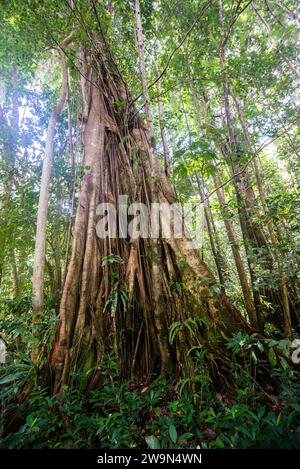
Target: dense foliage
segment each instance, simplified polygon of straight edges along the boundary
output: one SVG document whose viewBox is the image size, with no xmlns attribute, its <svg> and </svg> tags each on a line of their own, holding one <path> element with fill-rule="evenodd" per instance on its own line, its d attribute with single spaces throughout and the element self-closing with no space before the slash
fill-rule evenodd
<svg viewBox="0 0 300 469">
<path fill-rule="evenodd" d="M 145 91 L 136 23 L 136 0 L 96 0 L 2 0 L 0 8 L 0 294 L 0 339 L 7 347 L 6 364 L 0 362 L 1 447 L 6 448 L 292 448 L 300 447 L 299 354 L 292 360 L 292 352 L 299 346 L 300 314 L 300 215 L 299 38 L 300 7 L 295 0 L 207 0 L 140 0 L 147 87 Z M 140 345 L 151 341 L 139 321 L 145 308 L 125 284 L 127 260 L 112 250 L 101 256 L 100 271 L 108 272 L 103 310 L 105 346 L 101 360 L 89 357 L 69 373 L 66 381 L 54 394 L 46 377 L 62 315 L 60 308 L 70 262 L 83 180 L 92 167 L 84 164 L 86 120 L 84 91 L 95 75 L 89 72 L 87 56 L 107 69 L 102 91 L 117 117 L 124 148 L 136 115 L 141 115 L 156 154 L 180 203 L 203 204 L 203 243 L 198 254 L 213 275 L 203 276 L 198 283 L 185 273 L 185 261 L 179 260 L 167 287 L 172 312 L 178 305 L 178 316 L 165 326 L 165 338 L 173 363 L 173 373 L 160 373 L 157 356 L 153 370 L 146 374 Z M 67 72 L 66 96 L 55 123 L 47 214 L 42 314 L 33 315 L 32 292 L 38 208 L 49 120 L 62 92 L 63 56 Z M 225 294 L 245 323 L 245 328 L 227 335 L 226 317 L 216 324 L 211 314 L 202 315 L 200 298 L 193 313 L 187 299 L 202 288 L 213 298 Z M 116 88 L 128 85 L 127 101 L 110 99 L 108 81 Z M 133 172 L 138 172 L 139 151 L 133 146 L 130 155 Z M 156 261 L 156 253 L 150 248 L 141 256 L 150 264 Z M 72 30 L 75 38 L 66 48 L 61 45 Z M 89 379 L 97 373 L 97 387 L 89 389 Z M 148 107 L 152 114 L 154 135 L 150 135 Z M 148 275 L 140 264 L 140 275 Z M 134 309 L 132 322 L 126 317 Z"/>
<path fill-rule="evenodd" d="M 228 342 L 227 347 L 236 351 L 232 357 L 236 388 L 234 394 L 223 394 L 216 392 L 208 375 L 203 354 L 198 355 L 197 376 L 191 390 L 190 384 L 183 381 L 172 386 L 164 381 L 158 381 L 149 386 L 142 383 L 136 386 L 127 382 L 120 384 L 114 356 L 109 356 L 103 364 L 103 381 L 101 390 L 95 390 L 86 395 L 79 389 L 86 378 L 79 374 L 75 377 L 71 388 L 65 387 L 63 394 L 50 397 L 46 389 L 38 388 L 32 393 L 27 403 L 18 405 L 17 418 L 22 424 L 19 429 L 2 440 L 0 447 L 5 448 L 148 448 L 156 449 L 169 448 L 298 448 L 300 441 L 300 408 L 299 404 L 300 388 L 295 375 L 290 369 L 274 368 L 272 375 L 278 386 L 278 394 L 266 403 L 266 395 L 256 386 L 246 366 L 243 370 L 237 363 L 250 364 L 250 349 L 245 348 L 246 337 L 238 336 Z M 23 356 L 23 363 L 11 367 L 0 381 L 7 386 L 1 393 L 2 403 L 8 400 L 31 370 L 30 363 L 26 363 Z"/>
</svg>

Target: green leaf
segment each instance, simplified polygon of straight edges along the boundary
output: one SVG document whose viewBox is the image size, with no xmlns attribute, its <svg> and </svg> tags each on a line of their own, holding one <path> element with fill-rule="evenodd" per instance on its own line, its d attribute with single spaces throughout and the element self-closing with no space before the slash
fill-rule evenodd
<svg viewBox="0 0 300 469">
<path fill-rule="evenodd" d="M 214 444 L 214 445 L 218 447 L 219 448 L 223 449 L 225 447 L 224 443 L 220 437 L 219 436 L 215 439 Z"/>
<path fill-rule="evenodd" d="M 258 409 L 257 413 L 258 417 L 259 418 L 260 418 L 264 415 L 266 407 L 265 409 L 265 406 L 260 406 Z"/>
<path fill-rule="evenodd" d="M 172 345 L 176 336 L 178 328 L 181 326 L 181 322 L 179 321 L 172 323 L 169 328 L 169 341 L 170 345 Z"/>
<path fill-rule="evenodd" d="M 178 444 L 183 443 L 185 443 L 187 439 L 191 438 L 194 435 L 191 433 L 185 433 L 179 437 L 177 441 Z"/>
<path fill-rule="evenodd" d="M 176 443 L 177 439 L 177 432 L 175 427 L 172 423 L 169 428 L 169 434 L 171 439 L 173 443 Z"/>
<path fill-rule="evenodd" d="M 268 354 L 268 358 L 269 362 L 272 367 L 275 367 L 277 363 L 277 358 L 276 353 L 275 353 L 273 348 L 271 347 L 269 350 Z"/>
<path fill-rule="evenodd" d="M 17 372 L 12 374 L 6 375 L 0 379 L 0 385 L 3 384 L 9 383 L 13 381 L 15 381 L 22 377 L 24 377 L 29 374 L 28 373 L 27 371 L 23 371 L 21 372 Z"/>
<path fill-rule="evenodd" d="M 288 368 L 289 368 L 289 366 L 286 360 L 282 357 L 280 357 L 280 361 L 281 365 L 284 370 Z"/>
<path fill-rule="evenodd" d="M 201 346 L 198 345 L 191 347 L 188 351 L 187 355 L 188 357 L 193 350 L 198 350 L 200 349 L 201 351 Z"/>
<path fill-rule="evenodd" d="M 146 437 L 145 436 L 145 440 L 148 445 L 150 449 L 160 449 L 160 443 L 158 439 L 153 435 L 151 435 Z"/>
</svg>

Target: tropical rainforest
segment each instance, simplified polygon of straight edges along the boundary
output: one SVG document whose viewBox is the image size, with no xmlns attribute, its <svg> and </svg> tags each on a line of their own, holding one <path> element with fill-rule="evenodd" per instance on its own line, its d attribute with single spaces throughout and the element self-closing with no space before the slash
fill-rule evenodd
<svg viewBox="0 0 300 469">
<path fill-rule="evenodd" d="M 300 4 L 292 0 L 1 0 L 0 61 L 0 422 L 0 448 L 87 448 L 189 449 L 300 448 L 300 145 L 299 54 Z M 181 234 L 166 229 L 167 217 L 161 208 L 174 207 L 169 219 L 175 223 L 181 207 L 191 206 L 191 230 Z M 153 206 L 158 207 L 158 216 L 143 220 Z M 124 213 L 135 227 L 133 231 L 123 224 Z M 107 215 L 110 206 L 117 212 L 113 223 Z M 98 227 L 109 226 L 103 237 Z"/>
</svg>

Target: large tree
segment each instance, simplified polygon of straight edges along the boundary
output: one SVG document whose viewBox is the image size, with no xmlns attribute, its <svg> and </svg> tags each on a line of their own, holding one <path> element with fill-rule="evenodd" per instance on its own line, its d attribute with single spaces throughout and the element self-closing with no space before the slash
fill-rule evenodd
<svg viewBox="0 0 300 469">
<path fill-rule="evenodd" d="M 20 29 L 19 36 L 24 44 L 29 31 L 34 30 L 39 40 L 37 48 L 31 41 L 26 48 L 35 50 L 39 61 L 49 53 L 43 49 L 58 47 L 63 58 L 65 86 L 68 66 L 73 88 L 80 82 L 81 111 L 76 110 L 79 132 L 83 150 L 83 161 L 78 170 L 84 169 L 78 196 L 72 204 L 62 198 L 57 202 L 62 212 L 76 205 L 76 219 L 72 230 L 72 218 L 68 225 L 68 239 L 72 238 L 72 252 L 68 262 L 60 298 L 58 322 L 53 346 L 44 370 L 53 392 L 59 391 L 71 378 L 74 370 L 84 370 L 84 388 L 96 386 L 101 377 L 100 365 L 107 351 L 113 351 L 123 377 L 149 381 L 158 376 L 191 376 L 194 372 L 194 351 L 200 348 L 213 349 L 212 371 L 218 356 L 223 365 L 222 340 L 238 331 L 252 331 L 257 325 L 253 299 L 263 304 L 257 278 L 253 282 L 253 298 L 248 279 L 247 262 L 250 272 L 263 249 L 273 243 L 254 243 L 254 234 L 262 234 L 260 220 L 254 233 L 253 228 L 260 213 L 256 208 L 256 195 L 244 166 L 254 156 L 238 152 L 239 140 L 243 136 L 239 114 L 233 103 L 247 80 L 258 79 L 257 70 L 251 70 L 250 79 L 239 62 L 247 64 L 248 55 L 242 53 L 237 57 L 230 35 L 236 27 L 241 37 L 246 24 L 237 27 L 238 19 L 247 6 L 239 2 L 236 10 L 226 2 L 216 2 L 208 12 L 209 2 L 199 8 L 193 0 L 186 1 L 183 17 L 171 13 L 169 2 L 160 1 L 164 29 L 157 23 L 148 42 L 149 28 L 142 29 L 144 20 L 138 0 L 132 10 L 132 30 L 127 30 L 123 2 L 118 2 L 68 1 L 51 13 L 52 0 L 28 2 L 14 19 L 15 11 L 4 15 L 10 25 Z M 189 236 L 161 235 L 166 222 L 162 212 L 159 218 L 159 238 L 136 238 L 127 233 L 119 220 L 125 208 L 117 204 L 121 195 L 128 195 L 128 203 L 141 202 L 150 210 L 152 202 L 172 205 L 177 200 L 173 183 L 167 177 L 159 157 L 160 141 L 154 139 L 156 119 L 162 125 L 164 119 L 161 106 L 169 85 L 178 86 L 178 75 L 180 88 L 175 100 L 169 100 L 164 110 L 169 124 L 176 114 L 184 115 L 185 125 L 179 124 L 170 136 L 189 145 L 189 164 L 196 169 L 185 176 L 185 181 L 199 192 L 200 199 L 212 199 L 212 210 L 206 206 L 206 216 L 212 250 L 221 281 L 224 265 L 218 252 L 232 249 L 245 301 L 245 312 L 241 313 L 231 304 L 196 248 L 191 249 Z M 34 269 L 38 274 L 44 260 L 48 268 L 51 285 L 51 261 L 61 276 L 60 258 L 45 259 L 46 219 L 50 175 L 49 170 L 41 188 L 42 224 L 38 223 L 37 242 L 42 238 Z M 100 203 L 112 203 L 117 209 L 116 237 L 101 238 L 97 235 L 96 226 L 102 215 L 96 210 Z M 69 136 L 60 128 L 61 135 L 55 137 L 54 128 L 66 97 L 64 85 L 58 109 L 54 106 L 46 155 L 50 164 L 55 138 L 73 145 L 71 110 L 69 105 Z M 222 238 L 221 248 L 213 248 L 219 240 L 213 227 L 218 215 L 212 196 L 214 192 L 218 197 L 230 243 Z M 170 53 L 165 61 L 165 52 L 157 54 L 146 49 L 155 37 Z M 271 66 L 265 59 L 260 62 L 264 71 L 279 70 L 283 62 L 272 55 Z M 271 278 L 272 263 L 262 272 L 264 265 L 261 261 L 256 270 L 267 284 Z M 159 92 L 160 108 L 158 117 L 154 111 L 153 89 Z M 231 190 L 238 194 L 232 211 L 226 200 Z M 137 20 L 136 41 L 139 53 L 131 54 L 134 43 L 134 12 Z M 38 275 L 38 297 L 41 301 L 43 291 L 42 277 Z M 64 36 L 75 38 L 71 46 L 64 50 Z M 155 59 L 155 73 L 159 77 L 151 79 L 150 60 Z M 35 310 L 43 317 L 43 302 L 38 300 Z M 138 73 L 138 55 L 143 88 L 134 77 Z M 153 12 L 151 1 L 148 5 L 146 24 Z M 133 99 L 127 86 L 128 82 L 138 97 Z M 220 22 L 219 7 L 224 3 L 225 9 Z M 251 24 L 256 24 L 256 14 L 251 10 Z M 181 9 L 181 2 L 174 2 L 175 12 Z M 146 120 L 138 107 L 139 103 L 145 108 Z M 268 85 L 262 80 L 260 86 L 268 91 Z M 182 111 L 182 103 L 186 100 L 187 110 Z M 249 130 L 247 137 L 248 146 L 252 136 Z M 207 197 L 213 181 L 216 186 Z M 236 69 L 241 72 L 232 81 Z M 232 169 L 229 164 L 233 158 L 235 164 Z M 167 14 L 171 20 L 165 27 Z M 76 180 L 71 191 L 74 197 Z M 251 240 L 257 250 L 253 253 Z"/>
<path fill-rule="evenodd" d="M 216 293 L 212 286 L 217 282 L 196 250 L 188 247 L 189 239 L 176 237 L 140 238 L 121 237 L 122 227 L 117 225 L 118 238 L 98 239 L 96 232 L 97 215 L 96 208 L 99 203 L 117 203 L 120 195 L 128 195 L 129 202 L 143 202 L 150 208 L 150 203 L 162 203 L 173 204 L 176 200 L 174 193 L 157 158 L 153 153 L 150 142 L 150 133 L 131 101 L 130 94 L 107 46 L 93 34 L 93 39 L 98 45 L 97 51 L 85 49 L 84 60 L 85 79 L 83 98 L 85 106 L 83 142 L 84 148 L 84 165 L 88 168 L 83 177 L 77 209 L 71 258 L 60 304 L 59 324 L 51 359 L 54 391 L 58 391 L 67 381 L 71 371 L 78 367 L 94 370 L 88 377 L 87 384 L 94 386 L 100 377 L 97 367 L 101 362 L 105 349 L 114 349 L 123 375 L 150 379 L 154 376 L 179 373 L 192 374 L 192 356 L 187 353 L 193 345 L 204 346 L 209 340 L 217 342 L 222 333 L 227 335 L 239 330 L 250 329 L 243 317 L 230 303 L 222 292 Z M 173 346 L 169 346 L 168 335 L 170 325 L 178 321 L 181 326 Z M 189 329 L 183 326 L 187 320 L 192 322 Z M 165 220 L 160 216 L 160 229 Z"/>
</svg>

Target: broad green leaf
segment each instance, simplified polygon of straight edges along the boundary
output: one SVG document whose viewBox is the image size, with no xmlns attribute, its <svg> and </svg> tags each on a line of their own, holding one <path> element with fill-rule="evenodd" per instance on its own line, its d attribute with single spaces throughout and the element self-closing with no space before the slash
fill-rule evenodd
<svg viewBox="0 0 300 469">
<path fill-rule="evenodd" d="M 271 347 L 269 350 L 268 354 L 268 358 L 269 362 L 272 367 L 275 367 L 277 363 L 277 358 L 276 353 L 275 353 L 273 348 Z"/>
<path fill-rule="evenodd" d="M 150 435 L 150 436 L 145 437 L 145 440 L 148 445 L 150 449 L 160 449 L 160 442 L 154 435 Z"/>
<path fill-rule="evenodd" d="M 170 437 L 174 444 L 175 442 L 176 444 L 177 438 L 177 431 L 174 425 L 172 423 L 169 428 L 169 433 Z"/>
</svg>

